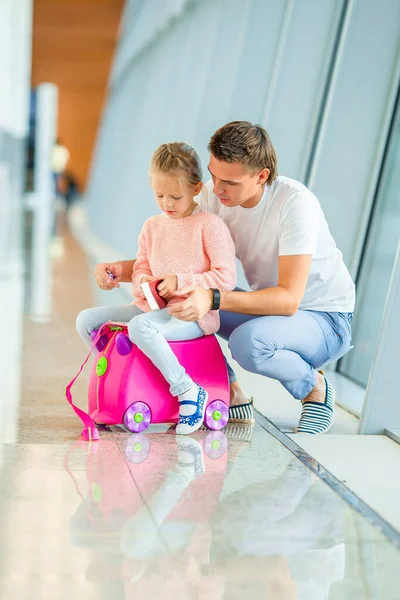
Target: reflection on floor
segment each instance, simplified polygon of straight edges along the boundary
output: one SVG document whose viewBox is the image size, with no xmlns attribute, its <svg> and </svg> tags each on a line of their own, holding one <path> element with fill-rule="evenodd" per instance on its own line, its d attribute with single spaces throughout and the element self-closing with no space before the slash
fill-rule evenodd
<svg viewBox="0 0 400 600">
<path fill-rule="evenodd" d="M 0 535 L 0 598 L 27 599 L 71 599 L 80 595 L 86 599 L 148 599 L 162 593 L 163 599 L 240 600 L 297 600 L 398 599 L 400 552 L 339 498 L 261 426 L 253 428 L 227 427 L 223 433 L 200 431 L 190 438 L 178 438 L 167 426 L 154 427 L 140 435 L 127 434 L 117 428 L 102 432 L 102 441 L 90 445 L 77 441 L 81 427 L 63 397 L 63 388 L 80 363 L 85 351 L 73 330 L 75 317 L 82 307 L 92 304 L 85 257 L 67 236 L 65 257 L 55 265 L 52 291 L 53 307 L 48 322 L 32 322 L 27 315 L 23 322 L 23 347 L 19 330 L 21 319 L 21 282 L 10 276 L 1 279 L 1 304 L 5 333 L 1 357 L 1 429 L 0 462 L 2 471 L 0 509 L 3 517 Z M 84 407 L 87 380 L 84 375 L 73 392 Z"/>
</svg>

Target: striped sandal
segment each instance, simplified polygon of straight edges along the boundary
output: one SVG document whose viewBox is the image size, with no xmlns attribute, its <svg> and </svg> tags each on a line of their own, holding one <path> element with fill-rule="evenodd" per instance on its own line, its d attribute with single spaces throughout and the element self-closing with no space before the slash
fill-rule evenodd
<svg viewBox="0 0 400 600">
<path fill-rule="evenodd" d="M 249 402 L 242 404 L 234 406 L 229 406 L 229 417 L 228 422 L 231 423 L 246 425 L 253 425 L 255 421 L 253 407 L 254 399 L 250 398 Z"/>
<path fill-rule="evenodd" d="M 335 402 L 335 390 L 328 380 L 324 378 L 326 387 L 325 402 L 324 404 L 311 401 L 303 403 L 299 424 L 295 433 L 319 434 L 328 432 L 332 425 L 333 419 L 333 414 Z"/>
</svg>

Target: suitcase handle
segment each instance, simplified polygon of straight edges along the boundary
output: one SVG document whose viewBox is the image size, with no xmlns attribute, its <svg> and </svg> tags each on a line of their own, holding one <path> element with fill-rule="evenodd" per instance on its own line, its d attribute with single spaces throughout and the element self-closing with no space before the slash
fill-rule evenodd
<svg viewBox="0 0 400 600">
<path fill-rule="evenodd" d="M 67 400 L 76 414 L 81 420 L 85 428 L 81 431 L 81 436 L 84 441 L 95 441 L 99 440 L 99 432 L 93 420 L 88 413 L 76 406 L 72 399 L 71 388 L 83 370 L 96 346 L 96 345 L 104 331 L 108 327 L 108 323 L 104 323 L 99 329 L 93 343 L 89 353 L 83 363 L 82 363 L 78 372 L 65 388 L 65 396 Z"/>
</svg>

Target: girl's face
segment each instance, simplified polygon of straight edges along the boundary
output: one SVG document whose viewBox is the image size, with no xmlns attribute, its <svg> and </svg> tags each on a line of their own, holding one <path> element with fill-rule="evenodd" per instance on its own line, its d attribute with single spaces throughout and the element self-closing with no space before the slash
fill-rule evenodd
<svg viewBox="0 0 400 600">
<path fill-rule="evenodd" d="M 203 184 L 200 182 L 195 186 L 189 185 L 184 177 L 179 178 L 174 174 L 169 174 L 161 173 L 154 170 L 151 174 L 151 184 L 153 188 L 158 205 L 163 212 L 170 218 L 175 219 L 183 218 L 191 214 L 196 206 L 194 198 L 200 191 Z"/>
</svg>

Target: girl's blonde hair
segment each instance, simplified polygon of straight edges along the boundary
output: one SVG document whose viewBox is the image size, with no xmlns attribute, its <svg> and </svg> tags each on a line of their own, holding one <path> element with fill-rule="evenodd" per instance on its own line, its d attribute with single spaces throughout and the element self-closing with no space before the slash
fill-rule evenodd
<svg viewBox="0 0 400 600">
<path fill-rule="evenodd" d="M 200 159 L 195 150 L 190 146 L 181 142 L 175 142 L 161 145 L 154 153 L 151 162 L 150 173 L 155 170 L 167 174 L 175 174 L 180 180 L 182 173 L 187 183 L 191 186 L 195 186 L 202 181 L 202 171 Z"/>
</svg>

